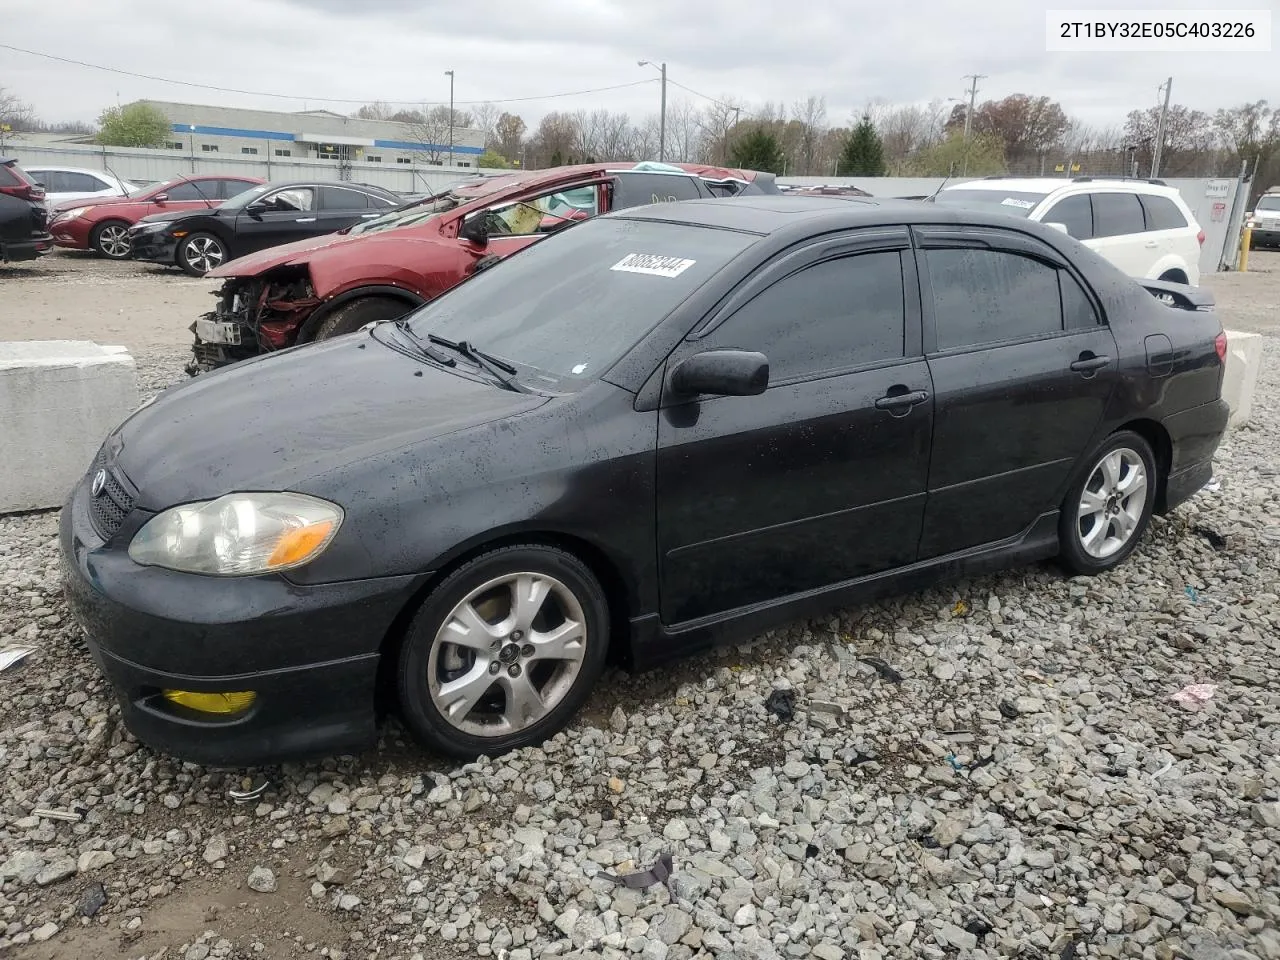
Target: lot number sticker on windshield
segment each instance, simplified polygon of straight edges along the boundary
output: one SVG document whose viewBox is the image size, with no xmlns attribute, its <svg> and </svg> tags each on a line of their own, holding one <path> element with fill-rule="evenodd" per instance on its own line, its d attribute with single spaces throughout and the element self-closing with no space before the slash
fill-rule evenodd
<svg viewBox="0 0 1280 960">
<path fill-rule="evenodd" d="M 1024 209 L 1030 209 L 1035 206 L 1035 202 L 1011 197 L 1002 200 L 1002 205 L 1006 205 Z"/>
<path fill-rule="evenodd" d="M 696 261 L 691 259 L 645 254 L 630 254 L 611 267 L 610 270 L 666 277 L 676 277 L 693 265 Z"/>
</svg>

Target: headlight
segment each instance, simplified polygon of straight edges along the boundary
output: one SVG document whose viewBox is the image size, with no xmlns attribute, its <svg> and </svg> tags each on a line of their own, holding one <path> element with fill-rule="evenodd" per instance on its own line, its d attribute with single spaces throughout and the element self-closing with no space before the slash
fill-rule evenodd
<svg viewBox="0 0 1280 960">
<path fill-rule="evenodd" d="M 165 220 L 161 222 L 141 222 L 134 225 L 131 229 L 138 232 L 153 232 L 166 229 L 171 224 Z"/>
<path fill-rule="evenodd" d="M 158 566 L 185 572 L 222 576 L 245 576 L 292 569 L 315 559 L 331 542 L 344 518 L 341 507 L 314 497 L 287 492 L 235 493 L 210 501 L 193 503 L 171 508 L 151 519 L 132 539 L 128 555 L 138 564 Z"/>
<path fill-rule="evenodd" d="M 86 207 L 74 208 L 56 215 L 55 219 L 60 220 L 69 220 L 78 218 L 84 215 L 94 208 L 91 206 L 84 206 Z"/>
</svg>

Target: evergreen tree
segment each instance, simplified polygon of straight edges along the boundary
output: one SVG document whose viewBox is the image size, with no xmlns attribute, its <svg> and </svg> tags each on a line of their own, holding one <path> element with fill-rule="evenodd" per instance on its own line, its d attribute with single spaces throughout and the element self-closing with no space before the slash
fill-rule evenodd
<svg viewBox="0 0 1280 960">
<path fill-rule="evenodd" d="M 838 174 L 842 176 L 883 176 L 886 172 L 882 142 L 874 127 L 869 116 L 864 115 L 845 143 L 838 165 Z"/>
<path fill-rule="evenodd" d="M 781 174 L 784 158 L 777 138 L 759 126 L 733 143 L 730 153 L 733 164 L 739 168 Z"/>
</svg>

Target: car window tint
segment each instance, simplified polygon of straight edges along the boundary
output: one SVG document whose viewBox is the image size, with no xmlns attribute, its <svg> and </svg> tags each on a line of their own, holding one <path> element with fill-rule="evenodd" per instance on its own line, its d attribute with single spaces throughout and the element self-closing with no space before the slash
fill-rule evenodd
<svg viewBox="0 0 1280 960">
<path fill-rule="evenodd" d="M 263 203 L 271 210 L 281 212 L 302 212 L 314 209 L 315 201 L 315 190 L 310 187 L 291 187 L 266 195 L 263 199 Z"/>
<path fill-rule="evenodd" d="M 1188 224 L 1185 218 L 1174 202 L 1167 197 L 1152 195 L 1140 195 L 1139 199 L 1145 213 L 1147 230 L 1161 230 L 1185 228 Z"/>
<path fill-rule="evenodd" d="M 707 349 L 734 348 L 763 352 L 769 360 L 771 382 L 903 357 L 904 291 L 900 254 L 895 250 L 840 258 L 812 265 L 771 285 L 716 327 L 706 339 Z"/>
<path fill-rule="evenodd" d="M 1091 195 L 1094 223 L 1094 237 L 1099 238 L 1140 233 L 1146 229 L 1142 207 L 1135 193 L 1116 193 L 1095 193 Z"/>
<path fill-rule="evenodd" d="M 484 213 L 493 236 L 524 236 L 552 231 L 569 223 L 590 218 L 597 213 L 597 193 L 594 186 L 569 189 L 496 207 Z"/>
<path fill-rule="evenodd" d="M 170 201 L 214 200 L 218 198 L 217 182 L 213 181 L 192 181 L 176 184 L 164 192 Z"/>
<path fill-rule="evenodd" d="M 322 187 L 322 204 L 325 210 L 367 210 L 369 205 L 367 195 L 360 191 L 338 187 Z"/>
<path fill-rule="evenodd" d="M 1063 330 L 1061 300 L 1056 269 L 1037 260 L 1009 252 L 980 249 L 929 249 L 925 253 L 933 295 L 937 348 L 943 350 L 1052 334 Z"/>
<path fill-rule="evenodd" d="M 1041 219 L 1047 223 L 1059 222 L 1065 225 L 1070 236 L 1078 240 L 1084 240 L 1094 237 L 1093 216 L 1088 195 L 1083 194 L 1065 198 L 1055 203 Z"/>
<path fill-rule="evenodd" d="M 47 193 L 69 192 L 65 186 L 63 175 L 59 170 L 27 170 L 28 176 L 34 181 L 43 185 Z M 5 182 L 1 173 L 0 175 L 0 183 Z"/>
<path fill-rule="evenodd" d="M 9 164 L 4 164 L 0 163 L 0 185 L 6 186 L 23 184 L 23 180 L 14 172 Z M 35 174 L 30 174 L 32 180 L 43 183 L 43 179 Z M 46 192 L 51 192 L 51 188 L 45 186 Z"/>
<path fill-rule="evenodd" d="M 613 193 L 613 209 L 620 209 L 652 203 L 694 199 L 705 196 L 693 177 L 674 174 L 648 173 L 620 173 L 617 178 Z"/>
<path fill-rule="evenodd" d="M 219 188 L 218 197 L 225 199 L 232 198 L 249 189 L 257 185 L 252 182 L 233 179 L 219 180 Z"/>
<path fill-rule="evenodd" d="M 1099 323 L 1097 312 L 1081 286 L 1070 273 L 1060 268 L 1057 272 L 1059 280 L 1065 329 L 1077 329 L 1093 327 Z"/>
<path fill-rule="evenodd" d="M 95 192 L 108 189 L 110 185 L 94 176 L 89 174 L 74 172 L 66 172 L 64 175 L 71 191 L 78 192 Z"/>
</svg>

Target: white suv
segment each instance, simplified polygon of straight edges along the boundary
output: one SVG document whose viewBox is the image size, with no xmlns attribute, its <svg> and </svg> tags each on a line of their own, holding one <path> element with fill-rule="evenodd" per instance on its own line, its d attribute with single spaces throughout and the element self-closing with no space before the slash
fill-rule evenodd
<svg viewBox="0 0 1280 960">
<path fill-rule="evenodd" d="M 1205 235 L 1177 190 L 1158 181 L 1082 178 L 1068 180 L 1049 178 L 992 178 L 963 182 L 939 191 L 935 203 L 984 207 L 1058 226 L 1131 276 L 1142 279 L 1157 279 L 1199 285 L 1199 256 Z"/>
</svg>

